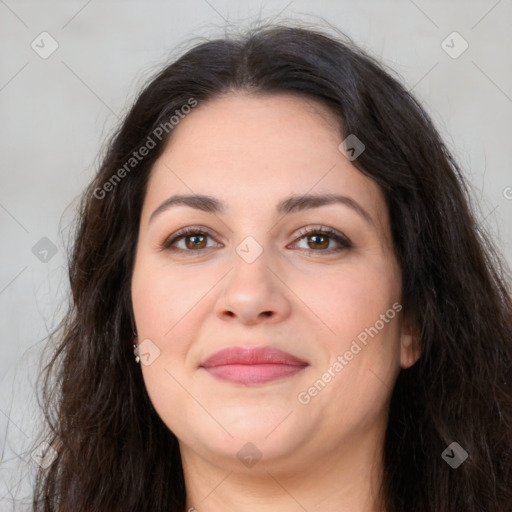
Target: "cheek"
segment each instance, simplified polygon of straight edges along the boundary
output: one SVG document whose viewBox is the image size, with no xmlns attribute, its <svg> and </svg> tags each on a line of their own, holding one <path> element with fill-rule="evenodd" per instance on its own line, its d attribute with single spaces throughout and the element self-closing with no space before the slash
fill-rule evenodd
<svg viewBox="0 0 512 512">
<path fill-rule="evenodd" d="M 311 279 L 301 278 L 302 288 L 293 290 L 299 295 L 307 293 L 305 301 L 316 314 L 323 332 L 319 340 L 328 354 L 328 360 L 319 361 L 310 385 L 315 386 L 315 379 L 320 379 L 316 387 L 321 391 L 315 401 L 330 410 L 338 419 L 345 407 L 356 408 L 363 416 L 366 412 L 380 410 L 392 387 L 399 369 L 400 353 L 400 273 L 392 261 L 378 260 L 374 265 L 348 266 L 336 274 L 316 280 L 316 286 L 311 286 Z M 334 361 L 341 363 L 333 368 Z M 344 406 L 338 409 L 336 404 Z"/>
<path fill-rule="evenodd" d="M 197 272 L 187 273 L 174 268 L 153 262 L 149 258 L 145 261 L 141 258 L 134 270 L 132 281 L 132 302 L 139 332 L 142 336 L 159 339 L 163 342 L 171 336 L 176 326 L 195 306 L 212 285 L 207 275 Z"/>
<path fill-rule="evenodd" d="M 168 428 L 171 431 L 180 438 L 186 436 L 188 428 L 200 419 L 204 422 L 208 415 L 201 415 L 196 403 L 186 389 L 191 383 L 187 383 L 187 387 L 180 383 L 185 383 L 184 377 L 167 363 L 162 364 L 158 359 L 150 366 L 142 367 L 143 378 L 145 387 L 151 402 L 158 415 Z"/>
<path fill-rule="evenodd" d="M 318 367 L 302 390 L 301 403 L 309 399 L 309 404 L 303 409 L 305 414 L 318 414 L 322 416 L 327 431 L 335 433 L 342 431 L 360 431 L 382 420 L 399 370 L 399 321 L 397 315 L 386 323 L 375 319 L 372 315 L 368 315 L 369 320 L 364 328 L 360 321 L 340 321 L 334 326 L 339 334 L 335 342 L 329 345 L 329 363 Z"/>
<path fill-rule="evenodd" d="M 400 276 L 395 267 L 388 262 L 382 261 L 376 261 L 373 265 L 361 264 L 348 265 L 335 272 L 323 275 L 312 275 L 302 274 L 297 277 L 294 286 L 294 291 L 311 309 L 322 324 L 327 328 L 325 333 L 331 332 L 333 338 L 337 339 L 342 343 L 357 336 L 361 332 L 375 324 L 392 306 L 396 302 L 400 301 Z"/>
<path fill-rule="evenodd" d="M 193 315 L 193 308 L 199 299 L 190 282 L 173 270 L 163 269 L 157 265 L 146 264 L 141 258 L 139 267 L 135 266 L 132 282 L 132 300 L 137 326 L 139 343 L 149 339 L 157 348 L 158 356 L 148 365 L 141 363 L 141 370 L 146 389 L 153 406 L 162 420 L 170 430 L 181 436 L 185 434 L 181 425 L 188 425 L 194 422 L 193 411 L 193 402 L 186 390 L 190 384 L 185 363 L 190 344 L 191 335 L 189 321 Z"/>
<path fill-rule="evenodd" d="M 132 298 L 139 343 L 148 338 L 158 348 L 154 349 L 158 355 L 150 365 L 141 364 L 145 384 L 152 401 L 164 400 L 158 406 L 157 410 L 162 411 L 164 419 L 168 407 L 173 407 L 182 400 L 191 400 L 186 394 L 182 397 L 183 389 L 177 384 L 189 378 L 188 373 L 191 362 L 187 358 L 192 344 L 197 335 L 200 323 L 198 316 L 204 314 L 204 308 L 212 304 L 204 297 L 215 281 L 203 273 L 195 271 L 185 272 L 178 268 L 155 262 L 153 258 L 141 256 L 137 262 L 132 276 Z"/>
</svg>

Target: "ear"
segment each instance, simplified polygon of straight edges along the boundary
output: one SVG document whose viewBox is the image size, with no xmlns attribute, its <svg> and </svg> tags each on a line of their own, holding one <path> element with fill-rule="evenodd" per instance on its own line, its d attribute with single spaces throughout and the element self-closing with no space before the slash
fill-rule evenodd
<svg viewBox="0 0 512 512">
<path fill-rule="evenodd" d="M 406 369 L 414 365 L 421 356 L 421 351 L 419 330 L 414 320 L 405 315 L 404 315 L 401 328 L 401 339 L 400 356 L 401 368 Z"/>
</svg>

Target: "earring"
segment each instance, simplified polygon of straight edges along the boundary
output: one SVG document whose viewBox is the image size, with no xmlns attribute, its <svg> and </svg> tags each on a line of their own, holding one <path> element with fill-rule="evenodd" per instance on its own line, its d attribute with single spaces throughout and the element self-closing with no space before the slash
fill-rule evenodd
<svg viewBox="0 0 512 512">
<path fill-rule="evenodd" d="M 136 331 L 134 318 L 132 309 L 130 309 L 130 318 L 131 322 L 132 332 L 134 338 L 137 338 L 137 333 Z M 133 346 L 135 357 L 135 361 L 137 364 L 140 363 L 140 359 L 138 347 L 135 343 Z"/>
</svg>

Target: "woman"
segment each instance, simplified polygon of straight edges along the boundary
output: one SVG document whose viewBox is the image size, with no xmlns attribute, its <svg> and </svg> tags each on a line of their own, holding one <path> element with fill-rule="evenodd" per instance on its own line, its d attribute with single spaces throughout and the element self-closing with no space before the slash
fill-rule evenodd
<svg viewBox="0 0 512 512">
<path fill-rule="evenodd" d="M 33 511 L 276 511 L 440 512 L 512 510 L 512 327 L 510 290 L 492 246 L 474 220 L 462 174 L 426 114 L 410 94 L 378 64 L 354 46 L 312 30 L 269 26 L 236 39 L 216 40 L 199 45 L 160 72 L 142 92 L 111 141 L 98 174 L 84 194 L 70 268 L 73 303 L 57 337 L 58 347 L 45 373 L 44 402 L 51 429 L 48 440 L 56 457 L 37 477 Z"/>
</svg>

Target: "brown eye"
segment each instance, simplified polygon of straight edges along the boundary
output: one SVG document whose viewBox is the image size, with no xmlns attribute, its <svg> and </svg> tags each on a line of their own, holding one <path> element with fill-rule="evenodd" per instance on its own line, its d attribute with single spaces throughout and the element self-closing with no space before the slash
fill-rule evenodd
<svg viewBox="0 0 512 512">
<path fill-rule="evenodd" d="M 308 237 L 313 244 L 317 244 L 316 247 L 311 247 L 313 248 L 320 249 L 324 249 L 328 248 L 329 244 L 329 237 L 324 235 L 316 234 L 312 234 L 314 235 L 309 235 Z M 309 241 L 308 244 L 310 243 Z"/>
<path fill-rule="evenodd" d="M 301 247 L 305 250 L 312 253 L 328 254 L 338 252 L 353 247 L 352 242 L 342 234 L 329 228 L 322 227 L 314 229 L 309 228 L 300 233 L 299 241 L 307 237 L 307 247 Z M 334 241 L 337 247 L 329 248 L 331 241 Z"/>
<path fill-rule="evenodd" d="M 203 250 L 213 247 L 212 245 L 207 246 L 207 242 L 208 238 L 212 238 L 210 234 L 202 230 L 195 228 L 186 228 L 176 233 L 164 241 L 161 248 L 165 249 L 188 252 Z M 181 247 L 177 246 L 181 242 Z"/>
<path fill-rule="evenodd" d="M 192 249 L 192 250 L 204 248 L 204 243 L 208 235 L 198 234 L 194 235 L 190 235 L 185 237 L 181 237 L 185 239 L 185 245 L 188 249 Z M 187 244 L 187 241 L 191 241 L 190 245 Z"/>
</svg>

